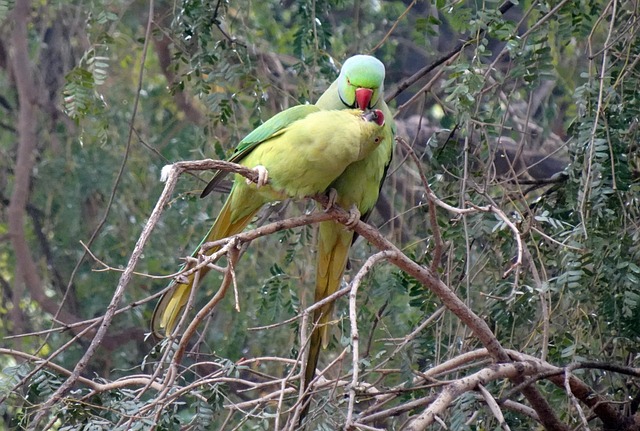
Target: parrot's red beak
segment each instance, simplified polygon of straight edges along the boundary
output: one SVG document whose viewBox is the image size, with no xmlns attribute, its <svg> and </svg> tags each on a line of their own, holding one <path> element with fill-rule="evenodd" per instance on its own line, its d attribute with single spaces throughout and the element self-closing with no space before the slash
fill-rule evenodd
<svg viewBox="0 0 640 431">
<path fill-rule="evenodd" d="M 363 110 L 363 111 L 368 109 L 373 94 L 373 90 L 366 88 L 359 88 L 355 90 L 355 95 L 356 103 L 359 109 Z"/>
</svg>

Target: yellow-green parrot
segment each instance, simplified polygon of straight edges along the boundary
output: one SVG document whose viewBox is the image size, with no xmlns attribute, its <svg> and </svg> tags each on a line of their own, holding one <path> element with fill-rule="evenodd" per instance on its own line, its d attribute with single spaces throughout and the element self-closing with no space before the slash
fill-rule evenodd
<svg viewBox="0 0 640 431">
<path fill-rule="evenodd" d="M 250 183 L 243 177 L 236 173 L 230 194 L 209 232 L 200 244 L 221 239 L 241 232 L 265 203 L 292 198 L 301 198 L 325 192 L 336 178 L 345 171 L 347 166 L 370 155 L 384 139 L 385 118 L 382 111 L 375 109 L 364 113 L 360 109 L 342 110 L 323 110 L 314 105 L 301 105 L 286 110 L 274 116 L 243 139 L 229 160 L 256 170 L 259 176 L 258 184 Z M 152 332 L 159 338 L 172 332 L 179 320 L 193 287 L 194 275 L 190 275 L 186 283 L 172 282 L 171 288 L 162 296 L 153 314 L 151 325 Z M 207 195 L 225 174 L 218 171 L 201 195 Z M 200 278 L 204 276 L 208 270 L 205 266 L 200 271 Z M 217 249 L 210 249 L 207 253 L 213 254 Z"/>
<path fill-rule="evenodd" d="M 338 77 L 316 102 L 316 106 L 324 110 L 339 109 L 380 109 L 386 118 L 383 128 L 383 142 L 368 156 L 350 165 L 346 169 L 330 186 L 337 191 L 337 204 L 343 208 L 349 210 L 355 207 L 365 221 L 378 199 L 380 189 L 390 163 L 394 146 L 395 128 L 391 113 L 383 98 L 383 86 L 385 71 L 384 64 L 374 57 L 365 55 L 357 55 L 346 59 Z M 354 239 L 354 232 L 334 221 L 320 223 L 319 230 L 316 273 L 315 302 L 319 301 L 338 290 L 347 264 L 349 250 Z M 316 310 L 313 321 L 318 324 L 311 335 L 308 359 L 305 376 L 305 389 L 315 375 L 320 349 L 328 344 L 327 328 L 332 314 L 333 303 Z"/>
</svg>

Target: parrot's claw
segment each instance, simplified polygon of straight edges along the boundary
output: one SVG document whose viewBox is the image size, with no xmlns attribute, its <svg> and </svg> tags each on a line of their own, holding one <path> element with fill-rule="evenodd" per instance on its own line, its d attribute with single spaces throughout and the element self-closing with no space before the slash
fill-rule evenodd
<svg viewBox="0 0 640 431">
<path fill-rule="evenodd" d="M 260 165 L 258 165 L 253 168 L 253 170 L 258 176 L 258 178 L 256 182 L 256 188 L 260 188 L 268 183 L 269 175 L 267 170 L 264 166 Z M 253 182 L 251 180 L 247 179 L 247 183 L 250 184 Z"/>
<path fill-rule="evenodd" d="M 330 188 L 327 193 L 328 202 L 327 203 L 325 207 L 325 212 L 331 209 L 336 203 L 338 197 L 338 193 L 336 189 L 332 188 Z"/>
<path fill-rule="evenodd" d="M 361 214 L 355 204 L 350 208 L 349 213 L 349 218 L 345 226 L 350 229 L 353 229 L 361 218 Z"/>
</svg>

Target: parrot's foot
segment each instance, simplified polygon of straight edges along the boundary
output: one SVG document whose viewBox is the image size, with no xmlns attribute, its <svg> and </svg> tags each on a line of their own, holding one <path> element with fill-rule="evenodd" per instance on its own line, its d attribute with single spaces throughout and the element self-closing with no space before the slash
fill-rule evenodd
<svg viewBox="0 0 640 431">
<path fill-rule="evenodd" d="M 338 194 L 337 190 L 333 188 L 330 188 L 327 193 L 328 202 L 327 203 L 325 207 L 325 212 L 331 209 L 335 205 L 337 200 Z"/>
<path fill-rule="evenodd" d="M 353 229 L 361 218 L 361 214 L 355 204 L 354 203 L 349 210 L 349 218 L 345 225 L 348 229 Z"/>
<path fill-rule="evenodd" d="M 188 285 L 189 283 L 189 278 L 183 274 L 180 274 L 175 277 L 175 282 L 178 284 Z"/>
<path fill-rule="evenodd" d="M 259 188 L 267 184 L 268 183 L 269 175 L 267 170 L 264 166 L 260 165 L 258 165 L 253 168 L 253 170 L 258 176 L 258 178 L 256 182 L 256 187 Z M 251 180 L 247 179 L 247 184 L 251 184 L 252 182 Z"/>
</svg>

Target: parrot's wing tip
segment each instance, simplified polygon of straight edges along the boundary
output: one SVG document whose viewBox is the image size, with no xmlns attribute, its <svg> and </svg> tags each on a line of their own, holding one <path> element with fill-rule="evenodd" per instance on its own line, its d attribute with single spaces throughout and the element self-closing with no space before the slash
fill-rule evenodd
<svg viewBox="0 0 640 431">
<path fill-rule="evenodd" d="M 169 164 L 171 165 L 165 165 L 161 170 L 160 181 L 164 183 L 165 182 L 166 182 L 169 177 L 170 174 L 173 167 L 173 165 Z"/>
</svg>

